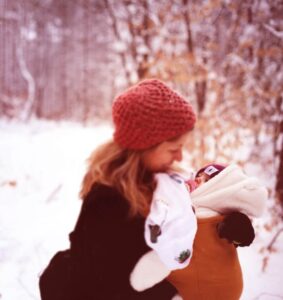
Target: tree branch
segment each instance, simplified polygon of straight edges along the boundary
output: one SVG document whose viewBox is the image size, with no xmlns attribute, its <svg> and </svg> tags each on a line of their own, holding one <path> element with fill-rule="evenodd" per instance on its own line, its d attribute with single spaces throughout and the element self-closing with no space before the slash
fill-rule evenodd
<svg viewBox="0 0 283 300">
<path fill-rule="evenodd" d="M 283 227 L 281 228 L 277 231 L 275 235 L 270 242 L 267 247 L 267 250 L 270 251 L 271 251 L 273 245 L 276 241 L 279 236 L 283 231 Z"/>
<path fill-rule="evenodd" d="M 266 29 L 270 32 L 275 36 L 278 38 L 283 39 L 283 31 L 278 31 L 274 29 L 274 28 L 267 24 L 265 24 L 263 25 L 265 29 Z"/>
</svg>

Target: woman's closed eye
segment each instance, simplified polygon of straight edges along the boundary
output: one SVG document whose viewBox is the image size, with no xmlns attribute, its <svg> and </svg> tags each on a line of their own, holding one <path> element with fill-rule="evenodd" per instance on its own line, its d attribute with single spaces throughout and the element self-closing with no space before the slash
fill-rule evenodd
<svg viewBox="0 0 283 300">
<path fill-rule="evenodd" d="M 173 154 L 177 154 L 182 150 L 180 149 L 173 149 L 175 150 L 171 150 L 169 151 Z"/>
</svg>

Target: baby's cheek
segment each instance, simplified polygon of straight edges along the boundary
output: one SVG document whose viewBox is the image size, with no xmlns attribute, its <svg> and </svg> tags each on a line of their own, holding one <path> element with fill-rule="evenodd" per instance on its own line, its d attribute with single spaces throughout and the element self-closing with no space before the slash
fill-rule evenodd
<svg viewBox="0 0 283 300">
<path fill-rule="evenodd" d="M 201 179 L 199 177 L 195 179 L 195 181 L 198 185 L 199 184 L 201 183 Z"/>
</svg>

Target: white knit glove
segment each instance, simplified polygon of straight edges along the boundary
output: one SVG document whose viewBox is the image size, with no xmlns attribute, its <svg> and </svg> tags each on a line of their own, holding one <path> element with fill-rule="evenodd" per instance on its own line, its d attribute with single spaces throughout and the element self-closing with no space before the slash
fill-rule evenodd
<svg viewBox="0 0 283 300">
<path fill-rule="evenodd" d="M 170 270 L 162 263 L 155 251 L 149 251 L 141 257 L 135 266 L 130 276 L 130 284 L 135 290 L 140 292 L 152 287 L 166 278 L 170 274 Z"/>
</svg>

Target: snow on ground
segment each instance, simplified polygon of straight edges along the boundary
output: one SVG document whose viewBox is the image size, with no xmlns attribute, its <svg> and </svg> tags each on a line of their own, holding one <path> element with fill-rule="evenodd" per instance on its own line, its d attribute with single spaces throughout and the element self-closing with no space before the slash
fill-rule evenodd
<svg viewBox="0 0 283 300">
<path fill-rule="evenodd" d="M 55 252 L 68 247 L 68 234 L 74 227 L 81 204 L 78 194 L 82 177 L 85 171 L 85 160 L 96 146 L 111 137 L 112 132 L 111 125 L 103 124 L 92 128 L 65 122 L 58 123 L 42 121 L 33 121 L 26 125 L 5 122 L 0 119 L 0 300 L 24 300 L 35 299 L 39 300 L 38 277 L 52 256 Z M 283 234 L 276 244 L 277 252 L 272 254 L 265 273 L 261 272 L 262 257 L 257 251 L 273 237 L 267 233 L 258 236 L 253 246 L 239 249 L 239 253 L 242 265 L 245 284 L 242 300 L 252 300 L 257 299 L 264 300 L 283 299 L 283 286 L 281 280 L 283 273 L 283 246 Z"/>
<path fill-rule="evenodd" d="M 283 299 L 283 287 L 282 283 L 283 267 L 283 235 L 278 239 L 274 246 L 277 252 L 273 253 L 270 257 L 265 271 L 263 273 L 262 270 L 263 256 L 258 253 L 260 248 L 271 240 L 272 235 L 265 236 L 264 238 L 258 233 L 254 243 L 249 247 L 238 248 L 238 251 L 242 267 L 244 282 L 244 289 L 241 300 L 270 300 Z"/>
</svg>

